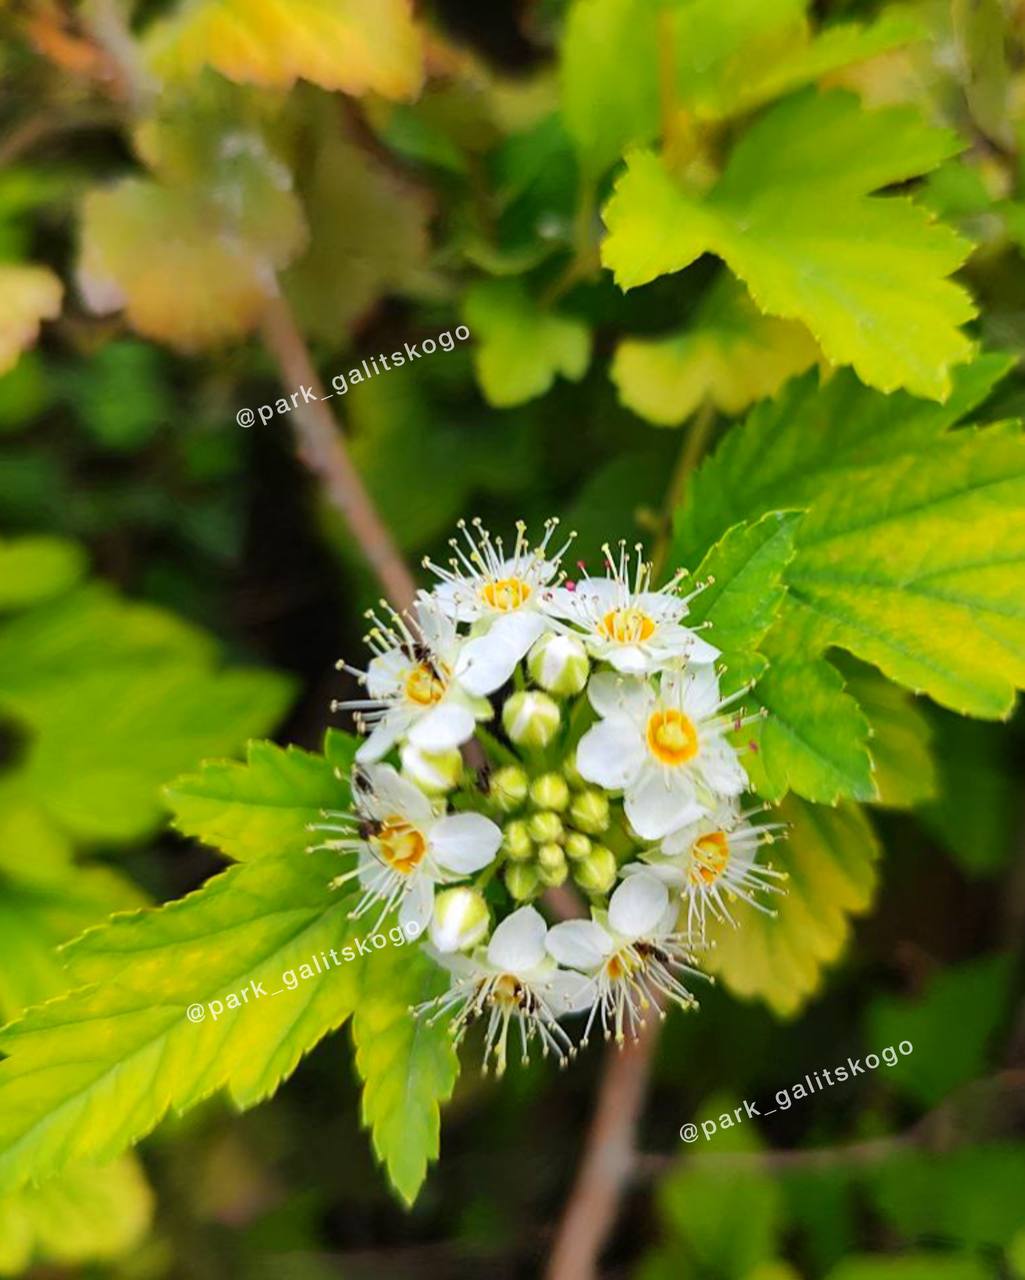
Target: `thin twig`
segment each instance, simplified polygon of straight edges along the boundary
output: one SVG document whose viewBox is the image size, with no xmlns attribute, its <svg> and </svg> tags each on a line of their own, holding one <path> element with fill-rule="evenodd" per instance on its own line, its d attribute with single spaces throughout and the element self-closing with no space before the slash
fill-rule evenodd
<svg viewBox="0 0 1025 1280">
<path fill-rule="evenodd" d="M 313 365 L 309 350 L 286 300 L 280 295 L 267 307 L 261 328 L 264 344 L 277 363 L 285 389 L 291 392 L 307 386 L 317 398 L 298 403 L 292 413 L 302 461 L 322 484 L 326 497 L 344 518 L 363 555 L 395 608 L 406 609 L 415 597 L 416 583 L 392 536 L 381 517 L 348 453 L 340 428 L 325 401 L 326 391 Z"/>
<path fill-rule="evenodd" d="M 548 1280 L 593 1280 L 601 1251 L 615 1221 L 620 1197 L 635 1168 L 635 1131 L 646 1091 L 659 1024 L 658 1019 L 650 1016 L 637 1039 L 619 1048 L 608 1049 L 596 1105 L 578 1174 L 560 1225 L 546 1274 Z"/>
</svg>

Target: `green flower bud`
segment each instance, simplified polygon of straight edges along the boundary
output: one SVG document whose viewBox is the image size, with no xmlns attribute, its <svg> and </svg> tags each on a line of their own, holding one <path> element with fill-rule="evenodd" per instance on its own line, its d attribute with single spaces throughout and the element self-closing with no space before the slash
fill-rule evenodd
<svg viewBox="0 0 1025 1280">
<path fill-rule="evenodd" d="M 610 819 L 608 798 L 602 791 L 591 788 L 574 796 L 570 808 L 570 820 L 575 827 L 590 835 L 600 834 L 608 828 Z"/>
<path fill-rule="evenodd" d="M 545 693 L 521 691 L 513 694 L 505 703 L 502 715 L 503 725 L 511 740 L 517 745 L 533 749 L 545 747 L 551 742 L 560 727 L 561 719 L 558 705 Z"/>
<path fill-rule="evenodd" d="M 533 858 L 534 846 L 528 831 L 527 823 L 521 820 L 517 820 L 506 824 L 503 835 L 503 848 L 508 858 L 517 861 L 529 861 Z"/>
<path fill-rule="evenodd" d="M 565 844 L 566 856 L 575 861 L 586 858 L 592 852 L 592 843 L 588 836 L 576 831 L 570 831 L 567 836 Z"/>
<path fill-rule="evenodd" d="M 553 871 L 565 867 L 565 856 L 560 845 L 553 843 L 547 843 L 540 846 L 537 853 L 537 861 L 540 871 Z"/>
<path fill-rule="evenodd" d="M 511 863 L 506 865 L 504 872 L 504 881 L 512 897 L 517 901 L 526 901 L 535 895 L 538 888 L 539 879 L 538 874 L 534 866 L 523 863 Z"/>
<path fill-rule="evenodd" d="M 576 752 L 575 750 L 565 757 L 562 766 L 562 772 L 571 788 L 576 789 L 585 789 L 588 785 L 586 781 L 578 772 L 576 766 Z"/>
<path fill-rule="evenodd" d="M 539 844 L 558 842 L 563 837 L 564 829 L 561 820 L 556 813 L 548 811 L 540 811 L 532 814 L 527 821 L 527 829 L 531 838 Z"/>
<path fill-rule="evenodd" d="M 523 804 L 528 793 L 529 779 L 525 771 L 517 765 L 501 767 L 490 777 L 489 796 L 503 812 L 513 812 Z"/>
<path fill-rule="evenodd" d="M 527 664 L 530 677 L 540 687 L 557 696 L 566 697 L 580 693 L 586 685 L 590 669 L 590 664 L 584 647 L 575 637 L 549 633 L 540 638 L 534 645 L 529 654 Z"/>
<path fill-rule="evenodd" d="M 401 761 L 403 774 L 428 795 L 444 794 L 458 785 L 462 778 L 463 762 L 458 748 L 433 754 L 424 752 L 408 741 L 401 748 Z"/>
<path fill-rule="evenodd" d="M 538 875 L 540 883 L 547 887 L 557 887 L 565 882 L 569 873 L 568 865 L 564 861 L 561 867 L 551 869 L 539 868 Z"/>
<path fill-rule="evenodd" d="M 559 774 L 554 772 L 541 775 L 530 785 L 530 800 L 538 809 L 560 811 L 564 810 L 569 803 L 570 793 L 565 779 Z"/>
<path fill-rule="evenodd" d="M 435 896 L 433 913 L 429 930 L 430 940 L 439 951 L 447 953 L 470 948 L 483 938 L 489 928 L 489 911 L 483 896 L 476 890 L 464 885 L 442 891 Z"/>
<path fill-rule="evenodd" d="M 576 883 L 588 894 L 605 894 L 615 883 L 617 872 L 617 863 L 611 850 L 604 845 L 594 845 L 587 857 L 573 864 L 573 876 Z"/>
</svg>

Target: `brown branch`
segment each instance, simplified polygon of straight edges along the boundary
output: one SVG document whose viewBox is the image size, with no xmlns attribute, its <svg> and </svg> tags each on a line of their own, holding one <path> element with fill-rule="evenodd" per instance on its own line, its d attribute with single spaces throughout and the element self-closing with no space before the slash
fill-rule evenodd
<svg viewBox="0 0 1025 1280">
<path fill-rule="evenodd" d="M 415 597 L 416 583 L 352 461 L 337 421 L 325 402 L 329 397 L 313 365 L 309 350 L 284 296 L 277 296 L 266 309 L 261 329 L 264 342 L 278 367 L 285 389 L 289 394 L 306 385 L 317 398 L 305 403 L 301 396 L 293 413 L 301 460 L 320 481 L 327 499 L 342 514 L 352 535 L 393 605 L 400 610 L 408 607 Z"/>
<path fill-rule="evenodd" d="M 659 1025 L 658 1018 L 650 1016 L 638 1038 L 619 1048 L 608 1048 L 598 1097 L 581 1164 L 556 1239 L 546 1274 L 547 1280 L 595 1280 L 599 1255 L 616 1219 L 619 1199 L 636 1166 L 635 1141 L 637 1121 L 644 1101 Z"/>
</svg>

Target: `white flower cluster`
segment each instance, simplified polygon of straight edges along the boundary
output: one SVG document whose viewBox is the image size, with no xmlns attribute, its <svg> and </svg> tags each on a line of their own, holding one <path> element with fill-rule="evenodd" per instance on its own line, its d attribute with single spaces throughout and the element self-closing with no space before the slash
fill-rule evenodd
<svg viewBox="0 0 1025 1280">
<path fill-rule="evenodd" d="M 426 931 L 430 954 L 453 975 L 449 990 L 417 1012 L 450 1021 L 458 1039 L 477 1018 L 486 1024 L 485 1064 L 504 1070 L 510 1026 L 517 1024 L 524 1057 L 535 1040 L 565 1063 L 574 1048 L 559 1018 L 585 1012 L 584 1044 L 595 1023 L 619 1041 L 636 1034 L 648 1009 L 696 1003 L 684 980 L 693 975 L 708 916 L 731 923 L 730 904 L 737 898 L 765 910 L 755 894 L 779 891 L 780 873 L 756 861 L 760 845 L 773 839 L 779 824 L 754 825 L 739 801 L 749 782 L 729 736 L 749 719 L 731 708 L 746 692 L 720 696 L 717 649 L 684 624 L 691 596 L 681 595 L 682 571 L 660 590 L 652 589 L 650 564 L 605 549 L 605 574 L 569 580 L 560 565 L 569 545 L 551 548 L 558 522 L 550 520 L 538 545 L 531 545 L 521 524 L 510 549 L 480 526 L 461 524 L 447 568 L 424 561 L 439 581 L 405 616 L 383 606 L 367 638 L 374 655 L 365 671 L 340 663 L 359 682 L 366 697 L 334 706 L 351 710 L 365 737 L 352 772 L 353 812 L 324 814 L 322 845 L 352 858 L 333 884 L 357 882 L 361 893 L 353 913 L 398 911 L 399 923 Z M 591 917 L 549 925 L 531 901 L 569 879 L 589 897 Z"/>
</svg>

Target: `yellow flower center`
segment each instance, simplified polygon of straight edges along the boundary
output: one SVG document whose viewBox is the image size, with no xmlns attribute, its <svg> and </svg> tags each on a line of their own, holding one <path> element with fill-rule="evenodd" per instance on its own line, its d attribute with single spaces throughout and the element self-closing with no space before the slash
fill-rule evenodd
<svg viewBox="0 0 1025 1280">
<path fill-rule="evenodd" d="M 618 643 L 628 644 L 644 642 L 655 632 L 656 625 L 653 619 L 644 611 L 635 607 L 610 610 L 598 624 L 598 631 L 608 639 Z"/>
<path fill-rule="evenodd" d="M 605 961 L 605 975 L 613 982 L 627 977 L 641 965 L 640 959 L 624 949 L 614 953 Z"/>
<path fill-rule="evenodd" d="M 522 989 L 518 980 L 512 974 L 503 974 L 496 981 L 492 990 L 492 1000 L 501 1005 L 519 1007 L 522 1002 Z"/>
<path fill-rule="evenodd" d="M 422 834 L 399 816 L 392 816 L 382 822 L 378 833 L 370 839 L 370 843 L 379 857 L 393 869 L 404 875 L 412 873 L 422 860 L 426 852 L 426 842 Z"/>
<path fill-rule="evenodd" d="M 487 582 L 480 590 L 481 597 L 488 606 L 498 612 L 510 612 L 522 607 L 532 594 L 532 587 L 521 579 L 512 577 Z"/>
<path fill-rule="evenodd" d="M 431 667 L 422 663 L 410 669 L 405 679 L 404 690 L 406 698 L 419 706 L 431 706 L 441 700 L 445 692 L 445 684 Z"/>
<path fill-rule="evenodd" d="M 689 879 L 694 886 L 713 884 L 725 870 L 728 864 L 730 855 L 728 840 L 725 832 L 717 831 L 701 836 L 694 844 L 691 851 L 691 862 L 689 870 Z"/>
<path fill-rule="evenodd" d="M 646 731 L 646 739 L 649 750 L 661 763 L 673 767 L 684 765 L 698 754 L 698 735 L 695 725 L 681 710 L 670 708 L 654 712 L 649 718 Z"/>
</svg>

